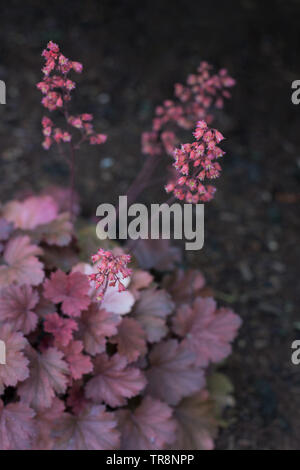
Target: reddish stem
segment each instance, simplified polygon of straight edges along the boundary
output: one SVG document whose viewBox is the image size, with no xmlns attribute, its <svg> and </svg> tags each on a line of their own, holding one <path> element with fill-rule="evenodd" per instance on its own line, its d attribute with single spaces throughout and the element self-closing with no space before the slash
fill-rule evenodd
<svg viewBox="0 0 300 470">
<path fill-rule="evenodd" d="M 70 146 L 71 159 L 70 170 L 70 209 L 71 219 L 73 222 L 74 218 L 74 201 L 75 181 L 75 151 L 73 145 L 71 141 Z"/>
<path fill-rule="evenodd" d="M 142 168 L 133 182 L 130 186 L 127 192 L 128 204 L 130 204 L 134 202 L 147 185 L 149 181 L 157 167 L 161 156 L 156 155 L 154 156 L 150 156 L 146 159 L 144 164 Z"/>
</svg>

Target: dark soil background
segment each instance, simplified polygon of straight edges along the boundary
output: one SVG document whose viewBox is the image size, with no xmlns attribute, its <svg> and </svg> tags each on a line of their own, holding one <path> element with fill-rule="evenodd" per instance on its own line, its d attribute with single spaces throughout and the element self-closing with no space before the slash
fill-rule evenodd
<svg viewBox="0 0 300 470">
<path fill-rule="evenodd" d="M 98 148 L 85 147 L 78 163 L 78 185 L 84 216 L 94 215 L 97 204 L 115 200 L 119 194 L 123 194 L 144 160 L 140 152 L 140 133 L 150 128 L 154 106 L 173 95 L 173 83 L 183 81 L 188 73 L 193 71 L 201 60 L 207 60 L 218 67 L 225 66 L 238 81 L 232 99 L 218 117 L 216 125 L 227 137 L 223 176 L 217 182 L 217 198 L 206 207 L 205 246 L 199 253 L 187 255 L 190 263 L 204 272 L 219 301 L 235 309 L 243 317 L 243 326 L 232 355 L 223 368 L 235 385 L 236 407 L 227 412 L 228 427 L 221 431 L 217 444 L 218 449 L 300 449 L 300 368 L 291 364 L 291 341 L 300 337 L 299 324 L 299 280 L 300 122 L 300 108 L 291 103 L 291 81 L 300 78 L 300 1 L 247 1 L 126 1 L 100 0 L 39 2 L 33 0 L 25 2 L 11 0 L 1 4 L 0 21 L 0 78 L 7 84 L 7 104 L 0 107 L 0 197 L 2 201 L 12 198 L 16 192 L 32 188 L 38 190 L 51 182 L 67 185 L 67 172 L 58 155 L 41 149 L 40 120 L 43 112 L 35 83 L 40 80 L 42 61 L 40 54 L 49 39 L 59 43 L 67 57 L 83 62 L 85 72 L 80 76 L 74 104 L 80 112 L 94 112 L 97 128 L 109 136 L 108 143 Z"/>
</svg>

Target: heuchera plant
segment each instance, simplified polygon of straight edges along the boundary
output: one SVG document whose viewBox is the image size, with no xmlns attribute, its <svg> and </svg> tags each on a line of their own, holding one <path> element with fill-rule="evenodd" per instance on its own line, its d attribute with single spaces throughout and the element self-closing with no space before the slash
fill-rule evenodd
<svg viewBox="0 0 300 470">
<path fill-rule="evenodd" d="M 170 246 L 167 241 L 140 241 L 135 252 L 135 260 L 126 251 L 126 246 L 100 247 L 89 263 L 80 260 L 80 247 L 74 233 L 73 219 L 78 210 L 74 190 L 74 177 L 70 189 L 50 188 L 42 194 L 8 202 L 1 207 L 0 230 L 0 338 L 6 344 L 6 364 L 0 366 L 0 449 L 211 449 L 218 429 L 222 408 L 233 401 L 226 393 L 230 391 L 230 385 L 224 375 L 213 372 L 213 366 L 228 356 L 241 321 L 229 308 L 219 308 L 206 287 L 203 275 L 197 270 L 185 270 L 174 267 L 180 257 L 178 249 Z M 214 191 L 203 184 L 204 177 L 210 179 L 219 175 L 220 167 L 215 160 L 224 154 L 217 145 L 223 138 L 219 132 L 207 126 L 212 120 L 213 105 L 221 107 L 233 81 L 224 70 L 212 75 L 208 64 L 202 63 L 196 75 L 189 76 L 187 86 L 176 85 L 177 104 L 169 100 L 157 109 L 152 131 L 143 135 L 143 149 L 149 156 L 144 165 L 153 172 L 157 160 L 165 151 L 174 157 L 175 173 L 166 188 L 178 198 L 192 203 L 211 199 Z M 56 44 L 50 42 L 43 54 L 46 60 L 43 81 L 37 85 L 44 95 L 42 104 L 51 111 L 61 110 L 67 128 L 57 127 L 49 117 L 43 117 L 44 148 L 48 149 L 54 144 L 68 146 L 67 151 L 60 149 L 73 170 L 75 150 L 85 141 L 94 144 L 104 143 L 105 136 L 94 133 L 91 114 L 69 115 L 70 92 L 76 86 L 68 77 L 69 71 L 81 72 L 83 66 L 64 57 Z M 174 130 L 167 130 L 169 126 L 192 129 L 197 123 L 194 144 L 186 144 L 174 151 L 178 142 Z M 144 188 L 146 171 L 144 167 L 129 191 L 132 200 Z M 74 128 L 81 132 L 80 140 L 75 144 Z"/>
</svg>

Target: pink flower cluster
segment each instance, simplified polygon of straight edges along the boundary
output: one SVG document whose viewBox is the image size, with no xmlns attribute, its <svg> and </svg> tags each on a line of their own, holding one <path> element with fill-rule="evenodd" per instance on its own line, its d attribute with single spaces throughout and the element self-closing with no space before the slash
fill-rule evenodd
<svg viewBox="0 0 300 470">
<path fill-rule="evenodd" d="M 50 111 L 61 110 L 64 115 L 70 130 L 63 130 L 59 127 L 55 127 L 53 121 L 47 117 L 43 117 L 42 122 L 43 132 L 44 136 L 43 147 L 47 150 L 51 147 L 52 143 L 69 142 L 72 140 L 72 128 L 80 130 L 81 134 L 80 140 L 74 145 L 79 145 L 86 140 L 92 145 L 105 143 L 106 139 L 106 135 L 95 133 L 92 122 L 93 116 L 87 113 L 74 116 L 69 115 L 68 104 L 71 100 L 71 92 L 76 86 L 75 82 L 68 78 L 68 74 L 72 71 L 81 73 L 83 68 L 81 63 L 73 61 L 67 58 L 61 53 L 58 45 L 50 41 L 42 54 L 45 59 L 45 65 L 42 70 L 44 76 L 42 81 L 37 84 L 37 88 L 42 92 L 44 96 L 42 100 L 42 105 Z"/>
<path fill-rule="evenodd" d="M 174 270 L 175 253 L 165 240 L 143 241 L 142 251 L 138 257 L 142 266 L 128 270 L 129 257 L 116 247 L 113 251 L 100 250 L 93 257 L 94 266 L 80 261 L 87 253 L 79 250 L 72 233 L 72 226 L 62 211 L 61 199 L 48 195 L 30 197 L 22 201 L 11 201 L 1 206 L 0 219 L 1 260 L 0 269 L 0 338 L 6 344 L 6 364 L 0 366 L 0 449 L 10 450 L 21 449 L 109 450 L 116 449 L 212 449 L 218 428 L 222 406 L 231 400 L 221 388 L 226 377 L 212 374 L 211 365 L 222 361 L 231 351 L 231 344 L 240 325 L 240 318 L 229 309 L 218 308 L 215 301 L 205 293 L 205 281 L 201 273 L 195 270 Z M 161 275 L 156 278 L 146 270 L 146 266 L 156 269 L 171 269 L 172 275 Z M 107 285 L 99 303 L 94 281 Z M 91 283 L 88 275 L 97 272 Z"/>
<path fill-rule="evenodd" d="M 213 73 L 212 67 L 206 62 L 201 62 L 196 72 L 198 73 L 189 75 L 185 85 L 179 84 L 175 84 L 175 96 L 176 100 L 167 100 L 161 105 L 156 108 L 155 117 L 152 124 L 152 131 L 142 133 L 142 149 L 143 153 L 151 155 L 160 155 L 164 153 L 171 154 L 175 146 L 178 142 L 178 138 L 176 134 L 176 128 L 190 129 L 195 126 L 197 120 L 205 120 L 209 125 L 213 119 L 212 108 L 223 108 L 224 100 L 231 97 L 229 89 L 235 85 L 235 80 L 229 76 L 226 69 L 221 69 L 217 73 Z"/>
<path fill-rule="evenodd" d="M 173 153 L 174 161 L 173 165 L 176 171 L 175 178 L 167 184 L 165 188 L 168 193 L 172 192 L 177 199 L 186 201 L 188 203 L 208 202 L 212 199 L 216 190 L 215 186 L 209 185 L 205 186 L 203 183 L 205 179 L 214 179 L 220 176 L 221 167 L 217 160 L 226 153 L 216 145 L 224 139 L 223 135 L 216 129 L 209 128 L 206 121 L 198 121 L 194 134 L 196 141 L 191 144 L 183 144 L 180 149 L 175 149 Z"/>
<path fill-rule="evenodd" d="M 6 363 L 0 366 L 0 450 L 39 449 L 55 450 L 212 449 L 218 429 L 224 404 L 232 402 L 226 377 L 214 372 L 213 367 L 231 354 L 231 345 L 241 324 L 240 318 L 229 308 L 219 308 L 206 287 L 203 275 L 197 270 L 177 270 L 174 263 L 181 260 L 177 248 L 170 246 L 167 240 L 142 240 L 134 251 L 136 262 L 133 269 L 126 267 L 132 258 L 119 247 L 108 250 L 100 248 L 89 264 L 82 261 L 90 256 L 87 247 L 93 245 L 85 230 L 75 238 L 72 217 L 78 210 L 71 185 L 71 212 L 66 209 L 67 190 L 57 189 L 0 205 L 0 339 L 6 345 Z M 224 154 L 217 144 L 224 138 L 217 130 L 208 128 L 209 110 L 212 105 L 220 106 L 233 82 L 224 70 L 213 76 L 207 64 L 203 63 L 195 76 L 190 76 L 186 87 L 176 87 L 179 106 L 167 101 L 157 112 L 150 138 L 144 135 L 144 144 L 150 154 L 160 154 L 163 149 L 173 155 L 175 134 L 164 126 L 172 122 L 188 129 L 200 118 L 195 133 L 196 143 L 184 145 L 174 153 L 176 176 L 174 187 L 167 188 L 181 199 L 193 202 L 208 199 L 212 191 L 209 186 L 203 187 L 203 179 L 218 177 L 220 168 L 216 160 Z M 71 115 L 68 109 L 70 94 L 76 85 L 68 77 L 69 71 L 81 72 L 83 66 L 66 58 L 51 41 L 43 54 L 45 58 L 44 79 L 38 86 L 44 95 L 43 105 L 51 111 L 61 108 L 68 126 L 67 130 L 56 127 L 49 117 L 43 117 L 44 147 L 49 148 L 54 143 L 70 142 L 71 181 L 74 176 L 74 149 L 87 139 L 91 144 L 103 143 L 104 136 L 94 133 L 91 114 Z M 81 140 L 74 146 L 72 133 L 75 128 L 82 132 Z"/>
<path fill-rule="evenodd" d="M 95 286 L 98 292 L 98 300 L 102 300 L 108 286 L 117 286 L 119 293 L 126 290 L 123 280 L 131 275 L 132 271 L 131 269 L 127 268 L 127 264 L 131 261 L 131 256 L 128 254 L 114 255 L 111 251 L 107 251 L 100 248 L 96 254 L 92 256 L 92 262 L 97 264 L 97 273 L 92 273 L 89 277 L 90 281 L 95 282 Z"/>
</svg>

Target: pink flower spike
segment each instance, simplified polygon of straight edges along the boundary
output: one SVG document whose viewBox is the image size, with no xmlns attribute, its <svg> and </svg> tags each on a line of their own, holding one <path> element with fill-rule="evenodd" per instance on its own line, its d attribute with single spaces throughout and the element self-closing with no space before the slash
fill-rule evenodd
<svg viewBox="0 0 300 470">
<path fill-rule="evenodd" d="M 89 276 L 90 281 L 94 282 L 95 286 L 98 291 L 98 300 L 102 300 L 106 291 L 109 286 L 116 286 L 123 291 L 124 289 L 123 280 L 131 275 L 131 269 L 127 268 L 127 264 L 131 261 L 131 256 L 127 254 L 115 255 L 110 251 L 106 251 L 100 248 L 96 254 L 91 257 L 93 263 L 97 263 L 97 273 Z"/>
<path fill-rule="evenodd" d="M 182 144 L 180 149 L 176 149 L 173 153 L 174 161 L 173 165 L 177 171 L 173 179 L 165 186 L 166 192 L 172 192 L 177 199 L 184 200 L 189 203 L 207 202 L 213 198 L 214 192 L 209 185 L 205 187 L 202 181 L 219 177 L 221 170 L 220 165 L 214 161 L 225 153 L 216 144 L 224 139 L 223 135 L 215 129 L 210 129 L 205 121 L 198 121 L 194 134 L 196 141 L 191 144 Z"/>
<path fill-rule="evenodd" d="M 42 54 L 45 60 L 45 65 L 42 70 L 44 75 L 43 80 L 38 83 L 37 88 L 43 93 L 42 105 L 51 112 L 62 108 L 65 112 L 65 106 L 71 99 L 71 92 L 76 88 L 76 83 L 67 76 L 73 70 L 80 74 L 83 68 L 81 62 L 72 61 L 59 51 L 59 46 L 50 41 L 47 47 Z M 68 124 L 81 131 L 81 138 L 77 141 L 76 146 L 80 146 L 83 141 L 87 141 L 92 145 L 96 145 L 103 144 L 106 140 L 107 136 L 103 134 L 99 134 L 94 131 L 92 123 L 93 115 L 88 113 L 84 113 L 76 116 L 69 116 L 64 112 Z M 66 129 L 56 129 L 54 136 L 52 131 L 53 123 L 49 118 L 44 117 L 42 121 L 44 138 L 42 145 L 45 150 L 49 150 L 54 142 L 58 144 L 64 142 L 68 143 L 72 141 L 72 136 Z"/>
</svg>

